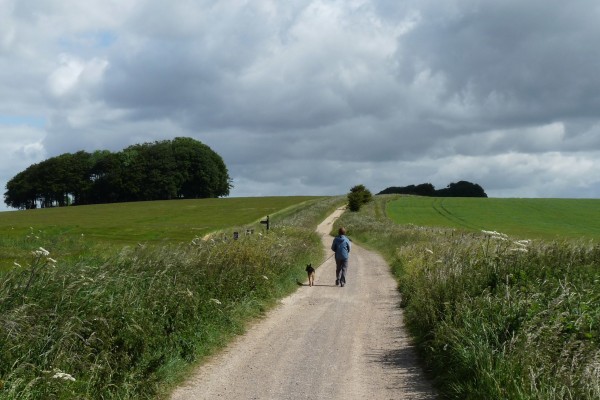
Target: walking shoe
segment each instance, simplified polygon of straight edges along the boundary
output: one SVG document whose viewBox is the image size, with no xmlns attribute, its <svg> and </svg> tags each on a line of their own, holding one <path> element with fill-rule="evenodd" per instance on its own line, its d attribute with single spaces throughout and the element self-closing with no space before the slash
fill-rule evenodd
<svg viewBox="0 0 600 400">
<path fill-rule="evenodd" d="M 335 284 L 337 287 L 339 284 L 339 280 L 336 279 Z"/>
<path fill-rule="evenodd" d="M 340 286 L 343 287 L 346 285 L 343 283 L 342 282 Z"/>
</svg>

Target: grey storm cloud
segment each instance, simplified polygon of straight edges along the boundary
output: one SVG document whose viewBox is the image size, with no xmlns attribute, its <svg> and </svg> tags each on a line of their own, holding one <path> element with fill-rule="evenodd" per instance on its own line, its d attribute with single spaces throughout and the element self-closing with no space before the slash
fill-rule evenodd
<svg viewBox="0 0 600 400">
<path fill-rule="evenodd" d="M 514 1 L 452 0 L 440 3 L 432 0 L 273 1 L 180 1 L 168 4 L 154 0 L 91 1 L 84 4 L 73 0 L 28 1 L 2 0 L 0 10 L 0 117 L 1 185 L 33 162 L 69 151 L 107 149 L 115 151 L 136 143 L 188 136 L 201 140 L 222 155 L 234 180 L 234 195 L 303 194 L 340 194 L 359 182 L 376 191 L 392 186 L 431 182 L 438 186 L 465 179 L 480 183 L 491 196 L 600 196 L 600 181 L 596 177 L 600 162 L 600 50 L 595 45 L 600 39 L 600 4 L 591 0 L 568 3 L 551 0 Z"/>
<path fill-rule="evenodd" d="M 406 61 L 401 61 L 402 78 L 411 81 L 424 71 L 444 81 L 444 87 L 440 97 L 448 104 L 458 103 L 471 108 L 474 113 L 466 116 L 493 123 L 511 124 L 538 123 L 553 118 L 596 117 L 600 99 L 599 95 L 600 79 L 594 72 L 600 67 L 600 52 L 590 44 L 600 36 L 600 27 L 597 23 L 600 13 L 600 6 L 594 1 L 583 1 L 575 6 L 563 2 L 538 0 L 525 2 L 512 1 L 494 2 L 451 2 L 445 7 L 432 7 L 421 16 L 428 21 L 405 36 L 400 47 L 400 55 L 409 54 Z M 456 5 L 466 5 L 457 10 Z"/>
</svg>

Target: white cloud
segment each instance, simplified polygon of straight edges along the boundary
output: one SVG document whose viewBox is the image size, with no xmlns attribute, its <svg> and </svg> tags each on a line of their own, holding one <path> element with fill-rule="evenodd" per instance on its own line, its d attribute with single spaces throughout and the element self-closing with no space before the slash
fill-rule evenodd
<svg viewBox="0 0 600 400">
<path fill-rule="evenodd" d="M 60 98 L 65 96 L 78 90 L 84 90 L 100 83 L 104 72 L 108 65 L 108 61 L 96 58 L 86 61 L 79 59 L 78 57 L 66 54 L 60 54 L 59 59 L 59 66 L 48 76 L 48 86 L 51 94 L 55 97 Z"/>
</svg>

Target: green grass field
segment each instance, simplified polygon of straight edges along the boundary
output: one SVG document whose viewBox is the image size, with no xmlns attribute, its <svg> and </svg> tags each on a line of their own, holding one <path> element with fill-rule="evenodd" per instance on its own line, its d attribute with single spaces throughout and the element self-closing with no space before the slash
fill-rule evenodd
<svg viewBox="0 0 600 400">
<path fill-rule="evenodd" d="M 120 243 L 136 243 L 142 241 L 185 240 L 227 227 L 249 224 L 265 216 L 314 198 L 315 197 L 263 197 L 259 198 L 235 198 L 159 201 L 106 204 L 72 207 L 40 209 L 0 213 L 0 235 L 27 234 L 30 229 L 54 233 L 78 235 L 84 234 L 98 240 Z"/>
<path fill-rule="evenodd" d="M 84 250 L 76 250 L 77 242 L 83 241 L 104 247 L 156 243 L 171 243 L 188 242 L 197 237 L 201 237 L 208 233 L 228 228 L 243 226 L 254 223 L 268 215 L 272 215 L 318 197 L 303 196 L 285 197 L 235 198 L 157 201 L 92 205 L 4 212 L 0 213 L 0 270 L 5 269 L 29 255 L 29 251 L 39 245 L 54 247 L 47 249 L 56 254 L 58 247 L 61 255 L 67 253 L 76 255 Z M 277 225 L 277 218 L 271 217 L 273 225 Z"/>
<path fill-rule="evenodd" d="M 401 224 L 413 224 L 419 226 L 427 226 L 448 227 L 475 231 L 484 230 L 495 231 L 522 238 L 562 239 L 600 239 L 600 200 L 594 199 L 527 199 L 477 198 L 440 198 L 405 196 L 389 202 L 386 209 L 388 216 L 395 222 Z"/>
</svg>

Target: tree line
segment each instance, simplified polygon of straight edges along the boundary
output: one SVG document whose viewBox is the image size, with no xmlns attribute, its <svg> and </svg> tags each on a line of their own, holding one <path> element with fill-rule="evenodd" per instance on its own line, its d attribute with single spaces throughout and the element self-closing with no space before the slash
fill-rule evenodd
<svg viewBox="0 0 600 400">
<path fill-rule="evenodd" d="M 170 140 L 132 145 L 119 152 L 114 153 L 107 150 L 101 150 L 90 153 L 83 151 L 63 154 L 32 165 L 12 178 L 7 184 L 4 199 L 6 206 L 20 209 L 106 203 L 187 198 L 213 198 L 227 196 L 232 187 L 227 168 L 222 158 L 208 146 L 191 138 L 180 137 Z"/>
<path fill-rule="evenodd" d="M 431 183 L 425 183 L 417 185 L 412 185 L 401 187 L 388 187 L 377 194 L 401 194 L 425 196 L 438 197 L 482 197 L 487 198 L 487 195 L 484 190 L 480 185 L 466 181 L 460 181 L 455 183 L 451 183 L 445 188 L 437 190 L 435 188 Z"/>
</svg>

